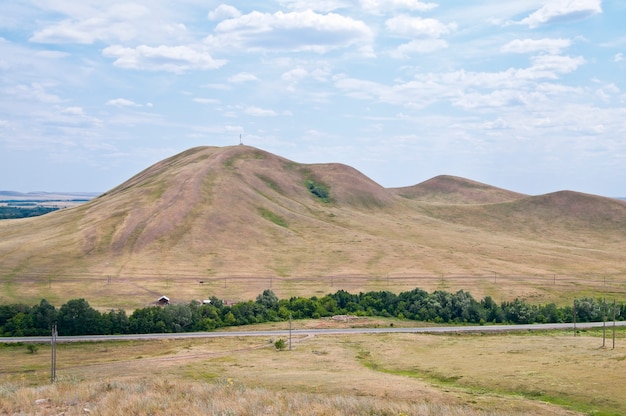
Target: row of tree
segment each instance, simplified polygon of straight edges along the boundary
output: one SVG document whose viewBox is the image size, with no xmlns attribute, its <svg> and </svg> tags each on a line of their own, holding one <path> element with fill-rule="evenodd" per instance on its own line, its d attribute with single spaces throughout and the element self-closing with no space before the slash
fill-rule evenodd
<svg viewBox="0 0 626 416">
<path fill-rule="evenodd" d="M 31 217 L 40 216 L 59 209 L 55 207 L 46 207 L 42 206 L 30 207 L 0 206 L 0 219 L 13 219 Z"/>
<path fill-rule="evenodd" d="M 589 298 L 576 299 L 571 306 L 560 307 L 554 304 L 534 305 L 519 299 L 497 303 L 489 296 L 477 301 L 468 292 L 462 291 L 451 293 L 440 291 L 429 293 L 420 289 L 399 293 L 384 291 L 352 294 L 342 290 L 322 297 L 280 299 L 270 290 L 266 290 L 253 301 L 242 302 L 232 305 L 225 305 L 220 299 L 212 297 L 210 303 L 204 304 L 194 301 L 188 304 L 175 304 L 164 306 L 153 306 L 135 310 L 130 316 L 120 309 L 102 313 L 93 308 L 83 299 L 70 300 L 58 309 L 45 300 L 34 306 L 20 304 L 0 305 L 0 336 L 26 336 L 49 335 L 53 324 L 57 322 L 59 335 L 83 335 L 161 333 L 201 331 L 208 331 L 223 327 L 293 319 L 317 318 L 348 314 L 362 316 L 378 316 L 438 323 L 475 324 L 497 323 L 514 324 L 602 321 L 607 313 L 607 307 L 602 301 Z M 617 319 L 622 320 L 623 316 L 619 313 L 626 305 L 622 303 L 615 305 Z M 612 319 L 614 306 L 609 304 L 608 319 Z"/>
</svg>

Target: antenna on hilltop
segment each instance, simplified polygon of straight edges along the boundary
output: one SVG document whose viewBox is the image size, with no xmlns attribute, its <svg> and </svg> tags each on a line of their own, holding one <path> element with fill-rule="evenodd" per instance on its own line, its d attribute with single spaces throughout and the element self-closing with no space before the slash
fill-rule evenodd
<svg viewBox="0 0 626 416">
<path fill-rule="evenodd" d="M 240 133 L 240 137 L 238 138 L 240 138 L 240 142 L 239 145 L 243 145 L 242 139 L 242 135 Z"/>
</svg>

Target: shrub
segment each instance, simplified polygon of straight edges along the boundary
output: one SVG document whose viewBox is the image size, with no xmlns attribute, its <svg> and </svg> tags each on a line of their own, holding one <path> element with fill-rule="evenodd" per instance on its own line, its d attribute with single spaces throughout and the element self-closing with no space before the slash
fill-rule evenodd
<svg viewBox="0 0 626 416">
<path fill-rule="evenodd" d="M 285 340 L 281 339 L 278 339 L 274 344 L 275 348 L 280 351 L 284 350 L 286 348 L 286 344 Z"/>
<path fill-rule="evenodd" d="M 310 192 L 315 196 L 325 202 L 329 202 L 328 195 L 329 197 L 328 187 L 322 184 L 314 182 L 314 181 L 309 179 L 308 181 L 307 179 L 307 186 Z"/>
</svg>

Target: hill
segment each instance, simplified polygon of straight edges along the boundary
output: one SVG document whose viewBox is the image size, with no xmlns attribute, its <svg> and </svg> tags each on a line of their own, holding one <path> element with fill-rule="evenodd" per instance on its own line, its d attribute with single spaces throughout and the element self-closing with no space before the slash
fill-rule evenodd
<svg viewBox="0 0 626 416">
<path fill-rule="evenodd" d="M 413 186 L 400 188 L 393 188 L 391 191 L 406 198 L 428 202 L 437 203 L 464 204 L 479 204 L 494 203 L 512 201 L 525 197 L 526 195 L 506 190 L 463 178 L 445 175 L 441 175 L 428 180 L 419 184 Z"/>
<path fill-rule="evenodd" d="M 0 222 L 0 278 L 5 283 L 0 302 L 19 298 L 60 300 L 76 297 L 97 298 L 102 305 L 118 304 L 136 298 L 138 303 L 151 301 L 160 294 L 173 292 L 182 300 L 217 294 L 247 299 L 270 287 L 282 295 L 326 293 L 338 287 L 341 280 L 361 278 L 356 289 L 385 288 L 391 277 L 461 275 L 578 275 L 586 273 L 621 274 L 626 270 L 624 247 L 626 240 L 626 203 L 618 200 L 571 192 L 534 196 L 523 195 L 460 178 L 442 176 L 408 188 L 385 189 L 355 169 L 341 164 L 301 164 L 249 146 L 196 147 L 157 163 L 113 189 L 84 204 L 40 217 Z M 479 291 L 507 296 L 528 294 L 513 288 L 508 295 L 499 289 L 480 287 Z"/>
</svg>

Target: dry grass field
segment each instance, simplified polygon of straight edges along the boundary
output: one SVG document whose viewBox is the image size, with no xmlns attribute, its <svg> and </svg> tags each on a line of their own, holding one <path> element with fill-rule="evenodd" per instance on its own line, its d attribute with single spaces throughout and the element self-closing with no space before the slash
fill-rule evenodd
<svg viewBox="0 0 626 416">
<path fill-rule="evenodd" d="M 601 348 L 601 331 L 578 332 L 559 332 L 533 334 L 465 335 L 383 334 L 378 335 L 322 336 L 295 339 L 291 351 L 276 351 L 270 339 L 245 337 L 222 339 L 60 344 L 57 351 L 57 383 L 49 384 L 50 346 L 42 345 L 37 353 L 31 355 L 24 346 L 3 346 L 0 352 L 0 414 L 121 414 L 222 414 L 245 415 L 269 414 L 440 415 L 592 414 L 617 415 L 626 413 L 626 399 L 623 395 L 626 334 L 622 331 L 617 333 L 616 348 Z M 295 325 L 314 327 L 330 325 L 324 321 L 306 321 Z"/>
</svg>

